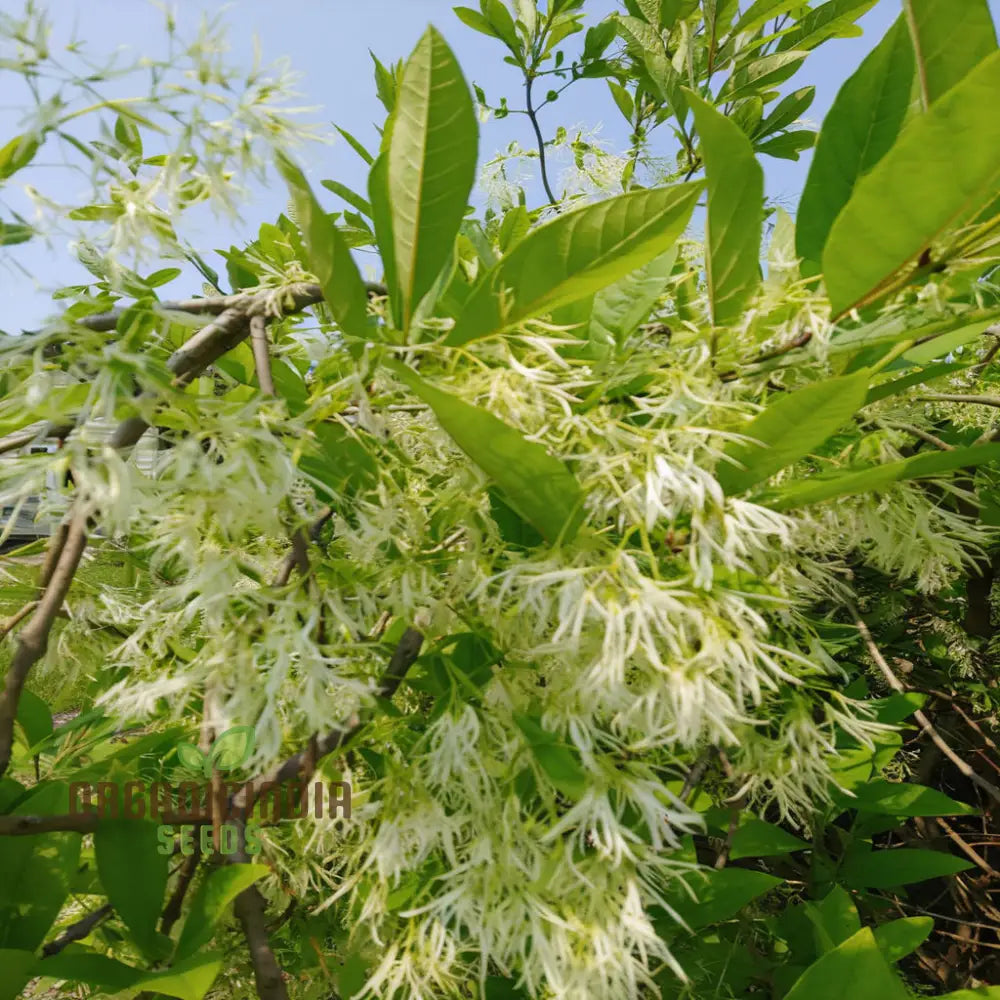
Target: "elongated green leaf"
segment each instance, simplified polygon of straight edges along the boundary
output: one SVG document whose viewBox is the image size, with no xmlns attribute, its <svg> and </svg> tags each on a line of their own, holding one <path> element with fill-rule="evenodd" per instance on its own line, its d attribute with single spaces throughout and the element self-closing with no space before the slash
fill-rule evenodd
<svg viewBox="0 0 1000 1000">
<path fill-rule="evenodd" d="M 904 22 L 901 17 L 840 90 L 823 123 L 797 214 L 796 246 L 799 256 L 812 263 L 811 272 L 817 271 L 830 230 L 860 179 L 886 154 L 898 137 L 909 104 L 913 74 L 913 53 Z"/>
<path fill-rule="evenodd" d="M 733 74 L 720 93 L 720 99 L 731 101 L 750 94 L 758 94 L 782 83 L 794 74 L 806 57 L 807 52 L 794 51 L 773 53 L 754 60 Z"/>
<path fill-rule="evenodd" d="M 611 348 L 622 344 L 647 318 L 668 283 L 677 255 L 675 250 L 671 250 L 599 292 L 594 298 L 588 332 L 590 342 Z"/>
<path fill-rule="evenodd" d="M 214 928 L 238 894 L 258 880 L 268 874 L 270 870 L 267 866 L 254 864 L 231 864 L 213 871 L 204 879 L 193 899 L 177 946 L 176 957 L 181 960 L 192 954 L 211 939 Z"/>
<path fill-rule="evenodd" d="M 730 444 L 724 452 L 732 462 L 720 465 L 715 475 L 728 495 L 742 492 L 809 454 L 847 422 L 864 404 L 869 376 L 866 370 L 854 374 L 818 382 L 797 391 L 782 395 L 741 431 L 753 442 Z"/>
<path fill-rule="evenodd" d="M 752 817 L 740 825 L 733 834 L 730 852 L 730 859 L 735 860 L 746 857 L 781 855 L 809 848 L 809 844 L 775 825 Z"/>
<path fill-rule="evenodd" d="M 14 137 L 0 149 L 0 180 L 4 180 L 29 163 L 34 157 L 40 146 L 38 139 L 28 134 Z"/>
<path fill-rule="evenodd" d="M 961 990 L 940 996 L 939 1000 L 1000 1000 L 1000 986 L 985 986 L 980 988 L 965 990 Z"/>
<path fill-rule="evenodd" d="M 903 131 L 897 143 L 857 185 L 852 196 L 832 227 L 823 256 L 823 270 L 834 313 L 842 314 L 853 307 L 875 301 L 905 284 L 921 256 L 993 201 L 1000 179 L 1000 116 L 997 112 L 996 96 L 1000 91 L 1000 52 L 990 55 Z"/>
<path fill-rule="evenodd" d="M 827 895 L 818 901 L 804 903 L 804 912 L 812 925 L 817 954 L 823 954 L 832 950 L 850 938 L 861 929 L 861 922 L 855 905 L 849 894 L 840 885 L 835 885 Z"/>
<path fill-rule="evenodd" d="M 942 363 L 932 365 L 894 380 L 880 384 L 871 388 L 866 399 L 866 405 L 896 394 L 916 385 L 925 384 L 943 376 L 959 371 L 968 366 L 967 364 L 953 363 Z"/>
<path fill-rule="evenodd" d="M 696 182 L 664 188 L 635 191 L 563 214 L 531 232 L 490 270 L 473 292 L 445 343 L 457 345 L 506 330 L 524 320 L 587 297 L 616 281 L 669 250 L 684 231 L 703 185 Z"/>
<path fill-rule="evenodd" d="M 162 971 L 147 975 L 133 985 L 137 988 L 148 988 L 158 993 L 184 1000 L 202 1000 L 211 987 L 222 967 L 222 957 L 217 952 L 193 956 Z"/>
<path fill-rule="evenodd" d="M 438 420 L 460 448 L 496 482 L 503 492 L 505 501 L 549 541 L 571 541 L 582 519 L 582 491 L 574 476 L 562 462 L 550 455 L 540 443 L 527 441 L 521 434 L 491 414 L 438 389 L 421 379 L 409 368 L 396 362 L 386 362 L 393 373 L 432 408 Z"/>
<path fill-rule="evenodd" d="M 956 449 L 949 452 L 930 452 L 899 461 L 880 465 L 844 469 L 839 471 L 789 483 L 772 493 L 765 502 L 775 510 L 791 509 L 844 496 L 883 490 L 899 481 L 934 477 L 962 468 L 1000 461 L 1000 444 L 987 444 L 980 446 Z"/>
<path fill-rule="evenodd" d="M 783 98 L 760 124 L 753 134 L 754 139 L 759 139 L 785 128 L 795 123 L 811 105 L 814 99 L 816 90 L 815 86 L 808 86 L 797 90 Z"/>
<path fill-rule="evenodd" d="M 389 161 L 388 154 L 383 152 L 376 159 L 369 173 L 368 190 L 377 244 L 394 317 L 399 317 L 401 308 L 398 275 L 396 267 L 393 228 L 393 220 L 388 183 Z"/>
<path fill-rule="evenodd" d="M 104 955 L 93 952 L 66 951 L 41 960 L 33 971 L 33 975 L 65 979 L 90 986 L 102 987 L 115 992 L 131 988 L 143 977 L 145 971 L 130 966 Z"/>
<path fill-rule="evenodd" d="M 323 211 L 301 171 L 287 158 L 279 156 L 277 160 L 278 166 L 288 185 L 295 208 L 298 223 L 303 233 L 310 260 L 310 266 L 315 274 L 323 291 L 325 301 L 343 332 L 352 336 L 366 338 L 369 332 L 366 314 L 367 295 L 364 283 L 343 236 Z"/>
<path fill-rule="evenodd" d="M 915 817 L 962 815 L 973 815 L 976 811 L 974 807 L 956 801 L 938 790 L 917 784 L 893 782 L 882 779 L 875 779 L 853 790 L 855 795 L 846 801 L 850 808 L 885 815 Z"/>
<path fill-rule="evenodd" d="M 322 180 L 321 185 L 336 194 L 362 214 L 370 218 L 372 217 L 372 208 L 370 203 L 355 192 L 338 182 L 333 180 Z"/>
<path fill-rule="evenodd" d="M 374 158 L 359 140 L 349 132 L 337 125 L 333 125 L 337 131 L 360 157 L 370 166 L 374 163 Z"/>
<path fill-rule="evenodd" d="M 34 229 L 27 225 L 15 223 L 7 223 L 0 220 L 0 246 L 5 246 L 21 244 L 30 240 L 34 234 Z"/>
<path fill-rule="evenodd" d="M 39 947 L 59 913 L 70 891 L 71 881 L 79 862 L 81 837 L 69 832 L 20 837 L 0 837 L 0 949 L 34 950 Z M 69 806 L 68 786 L 61 782 L 42 782 L 11 811 L 15 815 L 49 815 L 65 813 Z"/>
<path fill-rule="evenodd" d="M 532 753 L 542 770 L 556 789 L 572 800 L 579 800 L 585 794 L 587 787 L 587 775 L 579 761 L 577 752 L 556 735 L 544 729 L 535 717 L 524 714 L 515 714 L 515 721 L 525 736 Z"/>
<path fill-rule="evenodd" d="M 955 874 L 973 867 L 972 863 L 949 853 L 922 849 L 900 848 L 876 851 L 847 858 L 841 866 L 839 877 L 848 888 L 888 888 L 918 882 L 937 877 Z"/>
<path fill-rule="evenodd" d="M 156 824 L 132 819 L 109 819 L 101 822 L 94 836 L 94 851 L 101 883 L 113 908 L 129 928 L 141 949 L 157 958 L 156 926 L 162 907 L 168 876 L 168 858 L 160 852 Z"/>
<path fill-rule="evenodd" d="M 795 8 L 803 6 L 799 0 L 756 0 L 737 21 L 734 27 L 734 32 L 753 32 L 764 26 L 767 21 L 780 17 Z"/>
<path fill-rule="evenodd" d="M 934 928 L 934 920 L 930 917 L 910 917 L 891 921 L 874 929 L 873 933 L 877 944 L 888 962 L 895 963 L 915 951 L 926 939 Z"/>
<path fill-rule="evenodd" d="M 952 0 L 902 0 L 917 59 L 916 64 L 922 102 L 925 109 L 968 74 L 971 69 L 997 49 L 997 39 L 987 0 L 961 0 L 960 4 Z"/>
<path fill-rule="evenodd" d="M 785 996 L 785 1000 L 843 1000 L 846 996 L 854 1000 L 907 1000 L 909 993 L 882 953 L 870 928 L 863 928 L 850 938 L 822 956 L 803 973 Z"/>
<path fill-rule="evenodd" d="M 388 188 L 391 206 L 395 264 L 401 292 L 401 321 L 405 330 L 415 309 L 449 259 L 475 176 L 478 142 L 478 131 L 474 103 L 457 61 L 441 34 L 430 27 L 417 45 L 405 67 L 397 101 L 396 116 L 388 157 Z"/>
<path fill-rule="evenodd" d="M 17 1000 L 22 994 L 22 990 L 31 978 L 36 975 L 35 968 L 37 961 L 33 951 L 27 950 L 0 948 L 0 1000 Z"/>
<path fill-rule="evenodd" d="M 839 35 L 853 35 L 860 34 L 860 30 L 853 30 L 854 23 L 876 4 L 877 0 L 831 0 L 826 3 L 812 9 L 800 20 L 795 30 L 782 37 L 778 47 L 779 51 L 792 49 L 805 50 L 813 49 L 827 39 Z"/>
<path fill-rule="evenodd" d="M 774 887 L 781 884 L 781 879 L 760 872 L 734 867 L 691 875 L 689 883 L 695 899 L 679 885 L 667 891 L 665 898 L 671 907 L 692 930 L 731 919 L 745 906 Z"/>
<path fill-rule="evenodd" d="M 962 326 L 951 332 L 943 334 L 910 349 L 902 356 L 905 361 L 915 364 L 926 364 L 937 359 L 946 357 L 959 348 L 979 339 L 985 331 L 996 323 L 994 318 Z"/>
<path fill-rule="evenodd" d="M 723 325 L 738 317 L 759 286 L 761 278 L 759 258 L 763 210 L 763 171 L 756 159 L 750 141 L 740 128 L 692 91 L 688 90 L 687 95 L 700 139 L 708 186 L 706 271 L 712 320 L 715 325 Z"/>
</svg>

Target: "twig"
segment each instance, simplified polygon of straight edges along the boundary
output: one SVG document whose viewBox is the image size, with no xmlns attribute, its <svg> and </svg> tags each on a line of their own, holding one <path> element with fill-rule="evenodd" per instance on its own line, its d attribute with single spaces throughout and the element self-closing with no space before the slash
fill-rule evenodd
<svg viewBox="0 0 1000 1000">
<path fill-rule="evenodd" d="M 963 775 L 989 795 L 996 802 L 1000 803 L 1000 789 L 983 778 L 948 745 L 925 713 L 918 708 L 912 715 L 942 754 L 948 758 Z M 904 693 L 906 689 L 882 655 L 874 641 L 868 628 L 856 608 L 851 606 L 850 610 L 856 626 L 868 650 L 891 688 L 900 693 Z"/>
<path fill-rule="evenodd" d="M 332 730 L 315 741 L 315 745 L 297 753 L 266 775 L 244 785 L 230 801 L 230 816 L 236 811 L 243 815 L 248 814 L 264 786 L 272 783 L 279 785 L 296 780 L 301 772 L 307 768 L 311 761 L 313 766 L 324 757 L 343 746 L 366 725 L 367 721 L 355 717 L 345 727 Z M 376 691 L 376 696 L 383 699 L 389 699 L 396 693 L 406 674 L 419 655 L 423 642 L 423 634 L 416 629 L 408 628 L 399 641 Z"/>
<path fill-rule="evenodd" d="M 284 980 L 284 974 L 271 947 L 268 934 L 264 900 L 257 888 L 252 885 L 237 895 L 234 905 L 234 911 L 241 924 L 249 949 L 254 972 L 257 991 L 260 1000 L 289 1000 Z"/>
<path fill-rule="evenodd" d="M 305 575 L 308 571 L 308 555 L 306 547 L 306 537 L 301 528 L 292 535 L 292 547 L 282 563 L 273 585 L 278 588 L 286 585 L 291 577 L 292 570 L 298 567 L 300 574 Z M 311 525 L 308 532 L 308 541 L 317 542 L 322 529 L 334 514 L 333 508 L 326 507 Z"/>
<path fill-rule="evenodd" d="M 5 638 L 10 632 L 14 628 L 26 617 L 34 611 L 37 607 L 39 602 L 35 600 L 28 603 L 12 616 L 0 625 L 0 639 Z"/>
<path fill-rule="evenodd" d="M 941 402 L 949 402 L 963 404 L 981 405 L 1000 408 L 1000 397 L 995 396 L 968 394 L 927 393 L 918 397 L 918 401 Z"/>
<path fill-rule="evenodd" d="M 892 421 L 888 424 L 915 436 L 931 444 L 941 450 L 948 451 L 955 450 L 953 446 L 932 434 L 914 425 L 896 421 Z"/>
<path fill-rule="evenodd" d="M 527 71 L 525 78 L 525 90 L 527 114 L 534 130 L 538 147 L 541 178 L 544 189 L 551 205 L 558 206 L 558 201 L 551 188 L 548 176 L 545 149 L 545 143 L 541 131 L 537 115 L 532 103 L 532 90 L 534 79 L 533 72 Z"/>
<path fill-rule="evenodd" d="M 31 620 L 18 634 L 18 644 L 7 673 L 4 691 L 0 699 L 0 776 L 6 773 L 10 763 L 13 741 L 14 727 L 20 696 L 29 672 L 35 663 L 43 657 L 47 649 L 50 631 L 67 595 L 87 542 L 85 517 L 78 513 L 69 527 L 68 533 L 50 580 Z"/>
<path fill-rule="evenodd" d="M 109 903 L 87 914 L 82 918 L 71 925 L 57 937 L 43 946 L 42 951 L 42 957 L 50 957 L 59 953 L 70 944 L 88 936 L 95 927 L 111 916 L 113 909 Z"/>
<path fill-rule="evenodd" d="M 264 292 L 247 292 L 224 296 L 197 298 L 156 303 L 152 308 L 159 313 L 180 312 L 194 314 L 218 315 L 229 309 L 236 309 L 241 312 L 254 313 L 264 303 L 275 290 L 268 290 Z M 110 331 L 115 329 L 121 316 L 129 307 L 121 307 L 80 319 L 78 324 L 94 331 Z M 305 283 L 289 290 L 295 301 L 295 310 L 287 308 L 283 311 L 295 311 L 323 302 L 322 288 L 317 284 Z M 384 297 L 389 293 L 383 284 L 366 282 L 365 287 L 369 297 Z"/>
<path fill-rule="evenodd" d="M 181 914 L 184 899 L 193 879 L 201 859 L 201 853 L 200 838 L 195 838 L 194 851 L 183 862 L 175 889 L 161 915 L 160 932 L 165 935 L 169 935 L 172 928 Z"/>
<path fill-rule="evenodd" d="M 260 389 L 263 395 L 272 396 L 276 394 L 271 365 L 266 321 L 263 315 L 254 315 L 250 321 L 250 337 Z"/>
<path fill-rule="evenodd" d="M 953 829 L 943 817 L 934 817 L 935 822 L 943 829 L 946 834 L 973 863 L 993 878 L 999 878 L 1000 874 Z"/>
</svg>

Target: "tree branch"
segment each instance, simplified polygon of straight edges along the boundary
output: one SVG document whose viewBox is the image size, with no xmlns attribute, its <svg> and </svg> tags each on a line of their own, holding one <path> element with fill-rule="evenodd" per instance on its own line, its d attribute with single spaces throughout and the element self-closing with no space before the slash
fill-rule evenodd
<svg viewBox="0 0 1000 1000">
<path fill-rule="evenodd" d="M 927 393 L 918 397 L 919 401 L 942 402 L 951 402 L 955 403 L 981 405 L 1000 408 L 1000 397 L 995 396 L 968 394 Z"/>
<path fill-rule="evenodd" d="M 948 745 L 929 718 L 922 710 L 918 709 L 913 714 L 917 722 L 939 750 L 959 771 L 965 777 L 1000 804 L 1000 790 L 981 776 Z M 850 608 L 854 622 L 870 654 L 889 685 L 895 692 L 904 693 L 906 689 L 882 655 L 869 630 L 856 608 Z"/>
<path fill-rule="evenodd" d="M 558 201 L 551 188 L 548 176 L 545 149 L 545 143 L 541 131 L 537 115 L 532 102 L 532 89 L 535 76 L 528 70 L 525 77 L 525 89 L 527 113 L 535 134 L 539 152 L 540 170 L 542 183 L 550 204 L 554 206 L 558 206 Z"/>
<path fill-rule="evenodd" d="M 4 691 L 0 699 L 0 776 L 7 772 L 11 758 L 15 722 L 20 695 L 29 672 L 33 666 L 46 652 L 51 628 L 67 595 L 87 542 L 85 518 L 78 513 L 70 524 L 66 539 L 53 572 L 31 620 L 18 634 L 18 644 L 7 673 Z"/>
<path fill-rule="evenodd" d="M 250 321 L 250 336 L 259 386 L 262 393 L 267 396 L 274 396 L 276 392 L 272 373 L 266 319 L 261 315 L 254 315 Z"/>
<path fill-rule="evenodd" d="M 113 909 L 109 903 L 87 914 L 70 926 L 56 938 L 44 945 L 42 949 L 42 957 L 50 957 L 59 953 L 70 944 L 88 936 L 95 927 L 111 916 Z"/>
</svg>

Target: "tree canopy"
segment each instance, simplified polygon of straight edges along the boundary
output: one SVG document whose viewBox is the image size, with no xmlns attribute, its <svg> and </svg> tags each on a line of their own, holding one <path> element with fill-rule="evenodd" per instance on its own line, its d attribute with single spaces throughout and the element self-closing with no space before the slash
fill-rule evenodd
<svg viewBox="0 0 1000 1000">
<path fill-rule="evenodd" d="M 168 17 L 169 57 L 101 67 L 77 44 L 54 53 L 43 9 L 0 18 L 0 73 L 24 87 L 27 126 L 0 149 L 0 183 L 12 191 L 36 157 L 54 151 L 86 180 L 87 201 L 65 205 L 31 187 L 35 215 L 0 204 L 0 239 L 11 270 L 24 244 L 67 233 L 92 281 L 57 290 L 42 328 L 0 341 L 0 493 L 4 507 L 0 739 L 0 999 L 87 996 L 519 1000 L 1000 997 L 997 707 L 1000 486 L 1000 287 L 1000 54 L 987 0 L 904 0 L 898 21 L 845 82 L 818 132 L 805 120 L 815 88 L 784 86 L 822 44 L 851 33 L 875 0 L 629 0 L 597 22 L 583 0 L 487 0 L 453 12 L 523 75 L 521 92 L 490 99 L 432 26 L 403 62 L 373 64 L 385 116 L 377 149 L 338 129 L 369 170 L 366 191 L 305 177 L 300 146 L 311 139 L 282 73 L 228 67 L 214 22 L 187 40 Z M 288 209 L 242 245 L 209 256 L 178 234 L 193 205 L 237 213 L 248 183 L 272 170 L 288 188 Z M 627 151 L 551 124 L 565 88 L 608 88 L 632 135 Z M 808 180 L 793 213 L 764 199 L 764 158 L 795 158 L 812 149 Z M 523 114 L 538 145 L 492 154 L 489 119 Z M 547 201 L 532 206 L 516 179 L 524 160 L 538 170 Z M 17 538 L 27 512 L 43 538 Z"/>
</svg>

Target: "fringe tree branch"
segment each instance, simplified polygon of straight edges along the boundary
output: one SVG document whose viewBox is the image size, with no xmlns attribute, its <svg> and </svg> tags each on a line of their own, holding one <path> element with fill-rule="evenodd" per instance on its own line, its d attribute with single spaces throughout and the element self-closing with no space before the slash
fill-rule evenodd
<svg viewBox="0 0 1000 1000">
<path fill-rule="evenodd" d="M 70 926 L 56 938 L 44 945 L 42 949 L 42 957 L 50 957 L 59 953 L 70 944 L 88 936 L 95 927 L 111 916 L 113 909 L 109 903 L 87 914 Z"/>
<path fill-rule="evenodd" d="M 266 319 L 261 315 L 254 315 L 250 321 L 250 336 L 259 386 L 262 394 L 273 397 L 276 393 L 271 366 Z"/>
</svg>

